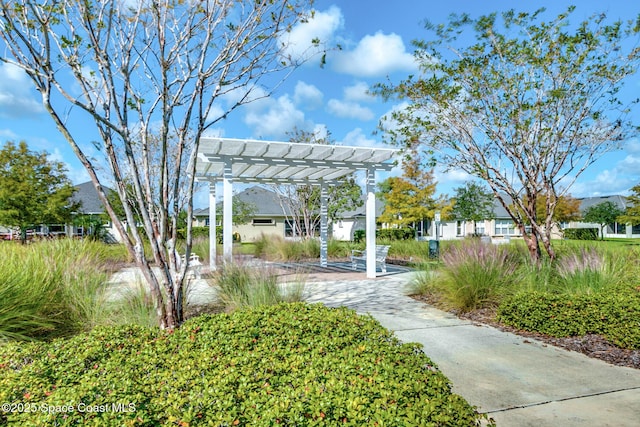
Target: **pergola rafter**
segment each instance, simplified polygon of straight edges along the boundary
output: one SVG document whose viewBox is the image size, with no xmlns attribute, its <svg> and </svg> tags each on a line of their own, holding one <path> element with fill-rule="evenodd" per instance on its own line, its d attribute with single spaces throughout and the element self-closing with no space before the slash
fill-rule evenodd
<svg viewBox="0 0 640 427">
<path fill-rule="evenodd" d="M 326 267 L 327 261 L 326 245 L 327 239 L 327 187 L 339 183 L 341 178 L 360 170 L 366 171 L 366 244 L 367 248 L 375 246 L 375 171 L 389 171 L 393 167 L 398 150 L 334 145 L 329 145 L 207 137 L 200 138 L 196 168 L 197 180 L 209 182 L 210 194 L 210 264 L 214 269 L 216 264 L 215 225 L 216 183 L 223 182 L 223 256 L 226 263 L 232 259 L 232 183 L 287 184 L 319 185 L 321 189 L 321 264 Z M 367 277 L 375 277 L 375 250 L 367 251 Z"/>
</svg>

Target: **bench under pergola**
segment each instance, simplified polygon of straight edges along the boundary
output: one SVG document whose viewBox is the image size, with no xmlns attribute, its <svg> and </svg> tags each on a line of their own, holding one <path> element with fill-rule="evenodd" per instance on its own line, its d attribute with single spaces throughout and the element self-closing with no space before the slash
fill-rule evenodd
<svg viewBox="0 0 640 427">
<path fill-rule="evenodd" d="M 373 249 L 367 251 L 366 268 L 367 277 L 376 278 L 375 241 L 376 218 L 375 213 L 375 171 L 387 171 L 393 168 L 397 150 L 389 149 L 347 146 L 208 137 L 201 137 L 199 146 L 196 169 L 197 179 L 209 183 L 210 264 L 213 270 L 216 266 L 216 184 L 222 181 L 223 219 L 223 258 L 226 263 L 232 261 L 232 211 L 233 183 L 282 184 L 304 184 L 321 186 L 321 221 L 320 228 L 321 266 L 327 267 L 327 242 L 328 220 L 327 216 L 328 186 L 338 184 L 340 179 L 357 171 L 366 171 L 366 247 Z"/>
</svg>

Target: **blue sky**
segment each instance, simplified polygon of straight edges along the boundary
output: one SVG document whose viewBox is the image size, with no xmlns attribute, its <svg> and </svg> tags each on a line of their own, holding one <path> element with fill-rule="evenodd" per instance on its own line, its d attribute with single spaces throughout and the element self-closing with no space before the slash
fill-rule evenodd
<svg viewBox="0 0 640 427">
<path fill-rule="evenodd" d="M 384 103 L 365 94 L 369 87 L 388 78 L 396 83 L 415 71 L 411 41 L 430 36 L 423 28 L 423 21 L 427 19 L 435 23 L 445 22 L 450 14 L 466 12 L 473 16 L 514 8 L 531 11 L 544 6 L 550 18 L 565 10 L 569 4 L 578 3 L 573 20 L 586 18 L 597 12 L 607 12 L 609 18 L 630 18 L 640 13 L 640 2 L 619 0 L 604 2 L 582 0 L 571 2 L 562 0 L 518 2 L 501 0 L 481 1 L 382 0 L 354 1 L 319 0 L 315 5 L 315 19 L 293 33 L 293 37 L 308 40 L 310 35 L 316 35 L 330 43 L 341 43 L 343 50 L 328 55 L 326 67 L 320 68 L 317 61 L 312 61 L 294 72 L 272 97 L 248 105 L 234 112 L 212 132 L 224 137 L 287 140 L 286 134 L 295 127 L 308 130 L 328 130 L 334 140 L 345 145 L 382 146 L 380 135 L 373 135 L 379 119 L 394 107 L 394 102 Z M 0 64 L 0 142 L 26 140 L 32 150 L 46 150 L 53 158 L 67 163 L 69 177 L 76 183 L 87 181 L 88 176 L 40 106 L 38 94 L 31 90 L 26 77 L 9 66 Z M 630 187 L 640 183 L 640 139 L 636 137 L 626 141 L 622 150 L 606 155 L 588 169 L 569 191 L 575 197 L 616 194 L 627 194 Z M 461 172 L 444 173 L 436 170 L 437 192 L 452 195 L 454 190 L 470 178 Z M 628 96 L 640 96 L 640 74 L 627 84 Z M 635 113 L 634 120 L 640 124 L 640 110 Z M 205 201 L 205 197 L 197 197 L 199 202 Z"/>
</svg>

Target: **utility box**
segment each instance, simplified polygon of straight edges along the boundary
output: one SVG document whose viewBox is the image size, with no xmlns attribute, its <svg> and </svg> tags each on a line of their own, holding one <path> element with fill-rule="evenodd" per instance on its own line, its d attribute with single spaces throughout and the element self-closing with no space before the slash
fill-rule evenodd
<svg viewBox="0 0 640 427">
<path fill-rule="evenodd" d="M 429 257 L 433 259 L 438 258 L 439 258 L 439 243 L 441 243 L 437 240 L 429 240 Z"/>
</svg>

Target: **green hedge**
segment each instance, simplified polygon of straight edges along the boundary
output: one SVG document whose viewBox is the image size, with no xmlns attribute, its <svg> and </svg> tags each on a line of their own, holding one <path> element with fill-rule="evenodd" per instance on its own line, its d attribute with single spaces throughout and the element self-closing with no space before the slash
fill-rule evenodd
<svg viewBox="0 0 640 427">
<path fill-rule="evenodd" d="M 378 229 L 376 232 L 376 237 L 380 239 L 397 240 L 407 240 L 415 238 L 415 231 L 410 228 L 387 228 L 383 229 Z"/>
<path fill-rule="evenodd" d="M 359 316 L 350 310 L 296 303 L 194 318 L 172 333 L 132 326 L 96 329 L 90 334 L 48 343 L 6 344 L 0 348 L 0 401 L 13 404 L 13 411 L 0 412 L 0 422 L 24 425 L 159 425 L 270 426 L 275 425 L 308 426 L 318 425 L 461 426 L 480 425 L 481 416 L 461 397 L 452 393 L 449 382 L 415 344 L 402 344 L 370 317 Z"/>
<path fill-rule="evenodd" d="M 599 232 L 597 228 L 569 228 L 563 230 L 565 238 L 573 240 L 597 240 Z"/>
<path fill-rule="evenodd" d="M 578 295 L 556 294 L 541 292 L 523 292 L 503 301 L 498 308 L 497 320 L 520 329 L 558 337 L 581 336 L 591 333 L 600 334 L 619 347 L 633 349 L 640 349 L 640 292 L 634 289 L 630 290 Z"/>
</svg>

